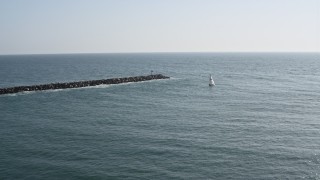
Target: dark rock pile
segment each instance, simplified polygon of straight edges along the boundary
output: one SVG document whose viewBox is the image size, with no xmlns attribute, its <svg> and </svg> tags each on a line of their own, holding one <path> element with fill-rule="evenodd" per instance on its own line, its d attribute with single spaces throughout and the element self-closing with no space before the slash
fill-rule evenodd
<svg viewBox="0 0 320 180">
<path fill-rule="evenodd" d="M 0 88 L 0 96 L 1 94 L 5 94 L 16 93 L 26 91 L 37 91 L 48 90 L 59 89 L 76 88 L 106 84 L 116 84 L 132 82 L 136 82 L 152 80 L 159 79 L 166 79 L 170 78 L 161 74 L 154 74 L 156 75 L 140 76 L 130 77 L 118 78 L 106 79 L 98 80 L 80 81 L 76 82 L 58 83 L 44 84 L 40 85 L 22 86 L 13 87 L 5 88 Z"/>
</svg>

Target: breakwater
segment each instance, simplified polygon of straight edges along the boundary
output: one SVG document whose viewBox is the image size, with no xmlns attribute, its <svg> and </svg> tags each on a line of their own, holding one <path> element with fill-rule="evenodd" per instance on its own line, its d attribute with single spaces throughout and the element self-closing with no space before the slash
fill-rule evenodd
<svg viewBox="0 0 320 180">
<path fill-rule="evenodd" d="M 107 84 L 105 85 L 112 84 L 116 84 L 132 82 L 136 82 L 152 80 L 161 79 L 168 79 L 170 78 L 161 74 L 156 74 L 154 75 L 141 76 L 129 77 L 118 78 L 106 79 L 98 80 L 80 81 L 74 82 L 56 83 L 44 84 L 40 85 L 22 86 L 13 87 L 5 88 L 0 88 L 0 95 L 3 94 L 8 94 L 21 92 L 28 91 L 39 91 L 46 90 L 63 89 L 76 88 L 92 86 L 100 85 Z"/>
</svg>

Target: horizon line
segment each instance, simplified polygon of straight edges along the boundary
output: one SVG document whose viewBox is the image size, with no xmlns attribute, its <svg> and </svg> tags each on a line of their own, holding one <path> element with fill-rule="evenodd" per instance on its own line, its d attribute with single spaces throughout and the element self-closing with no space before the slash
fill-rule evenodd
<svg viewBox="0 0 320 180">
<path fill-rule="evenodd" d="M 127 52 L 123 51 L 125 52 L 80 52 L 60 53 L 22 53 L 4 54 L 0 54 L 0 56 L 23 55 L 66 55 L 85 54 L 161 54 L 184 53 L 228 53 L 320 53 L 320 51 L 162 51 L 146 52 L 140 51 L 142 52 Z"/>
</svg>

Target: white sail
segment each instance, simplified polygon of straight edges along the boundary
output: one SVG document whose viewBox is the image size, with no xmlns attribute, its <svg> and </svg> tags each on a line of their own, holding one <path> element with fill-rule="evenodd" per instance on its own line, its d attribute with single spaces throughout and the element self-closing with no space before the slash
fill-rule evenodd
<svg viewBox="0 0 320 180">
<path fill-rule="evenodd" d="M 210 74 L 209 82 L 209 86 L 215 86 L 215 84 L 211 75 Z"/>
</svg>

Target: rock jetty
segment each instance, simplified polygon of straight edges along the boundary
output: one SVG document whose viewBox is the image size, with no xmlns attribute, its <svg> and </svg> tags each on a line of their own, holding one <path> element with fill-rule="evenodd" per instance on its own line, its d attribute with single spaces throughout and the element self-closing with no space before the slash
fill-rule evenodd
<svg viewBox="0 0 320 180">
<path fill-rule="evenodd" d="M 116 84 L 132 82 L 136 82 L 153 80 L 160 79 L 168 79 L 170 78 L 161 74 L 153 74 L 155 75 L 139 76 L 132 77 L 116 78 L 108 79 L 96 80 L 82 81 L 74 82 L 56 83 L 37 85 L 25 86 L 21 86 L 5 88 L 0 88 L 0 95 L 4 94 L 8 94 L 21 92 L 28 91 L 41 91 L 46 90 L 63 89 L 76 88 L 92 86 L 100 85 L 107 84 L 105 85 L 112 84 Z"/>
</svg>

